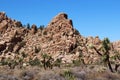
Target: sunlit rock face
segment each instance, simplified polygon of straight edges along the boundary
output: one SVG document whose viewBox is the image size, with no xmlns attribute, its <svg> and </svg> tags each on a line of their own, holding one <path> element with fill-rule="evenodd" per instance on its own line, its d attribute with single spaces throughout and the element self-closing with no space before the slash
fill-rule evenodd
<svg viewBox="0 0 120 80">
<path fill-rule="evenodd" d="M 23 53 L 28 56 L 23 59 L 25 62 L 30 60 L 31 58 L 34 59 L 36 58 L 41 59 L 41 54 L 46 54 L 51 55 L 54 60 L 58 59 L 58 58 L 62 60 L 63 63 L 69 62 L 67 63 L 72 63 L 72 61 L 78 59 L 78 58 L 80 55 L 84 56 L 83 59 L 86 64 L 90 63 L 94 63 L 98 61 L 99 59 L 99 57 L 95 50 L 90 48 L 90 46 L 95 46 L 98 51 L 101 48 L 102 42 L 97 35 L 94 39 L 94 37 L 83 37 L 74 27 L 71 19 L 68 19 L 68 15 L 64 13 L 60 13 L 53 18 L 48 25 L 44 28 L 36 28 L 38 27 L 34 24 L 29 28 L 23 27 L 23 26 L 20 21 L 13 20 L 7 17 L 5 13 L 4 12 L 0 12 L 0 55 L 0 60 L 9 58 L 13 59 L 17 59 L 16 56 L 18 57 L 22 57 Z M 114 49 L 115 50 L 120 51 L 120 42 L 114 42 L 111 48 L 110 54 L 114 53 L 113 52 L 113 47 Z"/>
</svg>

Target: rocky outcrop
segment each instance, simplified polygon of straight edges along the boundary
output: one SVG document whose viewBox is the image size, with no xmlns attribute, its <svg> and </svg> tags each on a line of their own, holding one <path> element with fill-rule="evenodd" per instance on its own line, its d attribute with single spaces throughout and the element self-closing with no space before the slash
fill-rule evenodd
<svg viewBox="0 0 120 80">
<path fill-rule="evenodd" d="M 117 42 L 113 42 L 113 45 L 114 49 L 115 49 L 120 52 L 120 41 L 115 41 Z"/>
<path fill-rule="evenodd" d="M 5 33 L 6 29 L 7 31 L 8 26 L 9 28 L 14 27 L 22 27 L 22 25 L 20 21 L 16 21 L 9 18 L 8 18 L 4 12 L 0 12 L 0 31 L 1 33 Z"/>
<path fill-rule="evenodd" d="M 80 35 L 78 34 L 76 34 L 76 32 L 72 25 L 72 21 L 68 19 L 67 18 L 67 14 L 61 13 L 59 14 L 54 18 L 53 19 L 49 24 L 45 30 L 44 29 L 44 34 L 45 32 L 47 33 L 43 39 L 46 41 L 43 41 L 47 43 L 45 44 L 43 44 L 42 49 L 43 47 L 43 51 L 44 51 L 51 54 L 57 54 L 62 52 L 66 53 L 70 53 L 76 48 L 77 44 L 77 38 L 80 38 Z"/>
<path fill-rule="evenodd" d="M 41 29 L 42 28 L 37 28 L 37 27 L 34 23 L 30 29 L 23 27 L 22 26 L 21 22 L 14 20 L 11 19 L 6 16 L 5 13 L 1 12 L 0 13 L 0 33 L 1 31 L 0 38 L 0 60 L 4 57 L 5 58 L 9 58 L 14 59 L 19 56 L 20 57 L 24 57 L 23 60 L 25 62 L 29 61 L 32 57 L 33 61 L 36 58 L 41 59 L 41 54 L 46 54 L 51 55 L 54 60 L 59 59 L 61 59 L 63 63 L 72 63 L 72 61 L 77 59 L 81 56 L 83 56 L 82 60 L 84 60 L 84 63 L 87 64 L 94 63 L 98 62 L 99 58 L 99 57 L 95 50 L 90 48 L 90 46 L 92 46 L 96 47 L 97 50 L 100 50 L 101 46 L 102 40 L 100 40 L 98 36 L 94 37 L 83 37 L 74 27 L 71 19 L 68 19 L 68 15 L 64 13 L 61 13 L 54 17 L 46 27 Z M 111 48 L 113 48 L 116 50 L 120 51 L 119 46 L 120 45 L 119 42 L 114 42 L 112 47 Z M 114 54 L 113 53 L 112 49 L 111 50 L 110 54 Z"/>
<path fill-rule="evenodd" d="M 6 32 L 4 31 L 8 28 L 7 23 L 8 25 L 7 21 L 3 20 L 0 24 L 0 32 Z"/>
</svg>

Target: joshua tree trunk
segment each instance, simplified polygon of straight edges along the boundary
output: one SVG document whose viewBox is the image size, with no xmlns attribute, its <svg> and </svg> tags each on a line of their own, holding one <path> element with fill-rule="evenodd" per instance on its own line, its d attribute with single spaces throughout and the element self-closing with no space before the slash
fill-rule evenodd
<svg viewBox="0 0 120 80">
<path fill-rule="evenodd" d="M 111 72 L 114 72 L 111 65 L 109 58 L 111 58 L 109 56 L 109 52 L 107 52 L 105 53 L 106 57 L 106 60 L 105 60 L 107 63 L 108 67 Z"/>
<path fill-rule="evenodd" d="M 118 66 L 119 68 L 120 64 L 115 64 L 115 70 L 117 73 L 118 70 Z"/>
<path fill-rule="evenodd" d="M 114 72 L 111 65 L 110 61 L 108 59 L 107 63 L 109 68 L 111 72 Z"/>
</svg>

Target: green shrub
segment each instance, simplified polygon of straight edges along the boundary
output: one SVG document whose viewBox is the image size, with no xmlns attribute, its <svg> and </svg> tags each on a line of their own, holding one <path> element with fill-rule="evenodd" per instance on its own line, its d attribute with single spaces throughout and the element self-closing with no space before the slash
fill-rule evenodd
<svg viewBox="0 0 120 80">
<path fill-rule="evenodd" d="M 40 66 L 41 63 L 39 59 L 37 58 L 33 59 L 35 60 L 30 59 L 29 64 L 32 66 Z"/>
<path fill-rule="evenodd" d="M 54 66 L 60 67 L 60 66 L 62 62 L 62 60 L 60 59 L 56 59 L 55 63 L 54 61 Z"/>
<path fill-rule="evenodd" d="M 65 71 L 60 75 L 62 76 L 66 79 L 64 80 L 76 80 L 75 77 L 71 71 L 67 70 Z"/>
<path fill-rule="evenodd" d="M 43 54 L 41 55 L 43 60 L 41 61 L 43 65 L 44 69 L 48 68 L 52 69 L 53 65 L 53 58 L 47 54 Z"/>
<path fill-rule="evenodd" d="M 81 61 L 79 60 L 73 60 L 74 67 L 75 66 L 80 66 L 81 65 Z"/>
<path fill-rule="evenodd" d="M 5 59 L 3 60 L 1 60 L 0 64 L 3 65 L 7 65 L 8 63 Z"/>
<path fill-rule="evenodd" d="M 25 52 L 23 52 L 21 53 L 23 58 L 25 58 L 29 55 L 25 54 Z"/>
<path fill-rule="evenodd" d="M 17 66 L 19 63 L 15 61 L 17 60 L 11 60 L 8 62 L 8 67 L 9 65 L 10 69 L 14 69 L 16 65 Z"/>
</svg>

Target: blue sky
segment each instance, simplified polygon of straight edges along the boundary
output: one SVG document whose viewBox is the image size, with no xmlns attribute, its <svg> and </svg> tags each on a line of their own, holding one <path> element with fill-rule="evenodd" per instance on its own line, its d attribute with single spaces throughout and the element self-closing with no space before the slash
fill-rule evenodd
<svg viewBox="0 0 120 80">
<path fill-rule="evenodd" d="M 58 13 L 63 12 L 67 13 L 69 18 L 73 20 L 74 27 L 79 30 L 80 34 L 84 36 L 96 36 L 98 35 L 102 40 L 104 37 L 108 37 L 111 41 L 120 40 L 119 29 L 120 31 L 120 0 L 10 0 L 12 1 L 6 0 L 1 0 L 0 3 L 0 11 L 5 11 L 7 15 L 11 18 L 21 21 L 24 24 L 30 23 L 32 26 L 32 24 L 36 24 L 38 26 L 43 25 L 47 26 L 47 25 L 51 20 L 52 18 L 58 14 Z"/>
</svg>

